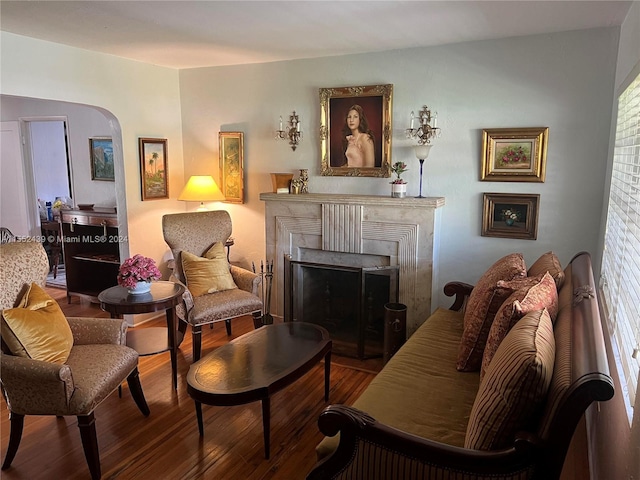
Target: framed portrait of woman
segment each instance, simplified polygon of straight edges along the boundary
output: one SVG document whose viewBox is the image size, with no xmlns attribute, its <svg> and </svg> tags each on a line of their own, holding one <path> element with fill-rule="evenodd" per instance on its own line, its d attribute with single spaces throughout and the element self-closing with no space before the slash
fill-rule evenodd
<svg viewBox="0 0 640 480">
<path fill-rule="evenodd" d="M 319 88 L 321 114 L 321 175 L 328 176 L 391 177 L 391 135 L 392 131 L 391 110 L 393 84 L 331 88 Z"/>
</svg>

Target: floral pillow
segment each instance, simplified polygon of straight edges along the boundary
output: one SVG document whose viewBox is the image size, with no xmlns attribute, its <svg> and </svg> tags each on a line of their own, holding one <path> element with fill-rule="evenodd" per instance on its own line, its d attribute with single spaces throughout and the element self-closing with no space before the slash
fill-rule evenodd
<svg viewBox="0 0 640 480">
<path fill-rule="evenodd" d="M 474 287 L 468 300 L 464 315 L 463 333 L 459 349 L 456 367 L 459 371 L 478 371 L 481 367 L 483 353 L 491 324 L 497 311 L 512 291 L 498 286 L 498 281 L 508 281 L 526 277 L 526 266 L 521 253 L 512 253 L 496 261 L 482 276 Z"/>
<path fill-rule="evenodd" d="M 512 286 L 520 286 L 520 288 L 513 292 L 503 304 L 496 314 L 490 329 L 483 355 L 481 371 L 481 381 L 485 374 L 499 346 L 510 330 L 520 319 L 530 312 L 546 308 L 553 323 L 558 315 L 558 298 L 555 281 L 547 271 L 545 274 L 537 277 L 530 277 L 525 280 L 512 282 Z M 502 286 L 507 286 L 501 281 Z"/>
<path fill-rule="evenodd" d="M 551 250 L 538 258 L 528 269 L 527 276 L 534 277 L 549 272 L 556 284 L 557 289 L 559 292 L 565 282 L 565 274 L 558 258 Z"/>
</svg>

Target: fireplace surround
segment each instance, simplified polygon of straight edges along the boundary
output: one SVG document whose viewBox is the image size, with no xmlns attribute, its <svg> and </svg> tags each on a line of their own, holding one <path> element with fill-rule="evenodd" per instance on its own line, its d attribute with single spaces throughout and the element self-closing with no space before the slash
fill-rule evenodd
<svg viewBox="0 0 640 480">
<path fill-rule="evenodd" d="M 368 267 L 379 265 L 398 266 L 399 282 L 398 301 L 407 305 L 407 336 L 411 335 L 422 322 L 431 314 L 433 289 L 437 284 L 437 259 L 439 236 L 438 232 L 441 212 L 445 202 L 444 197 L 407 198 L 394 198 L 383 196 L 328 194 L 285 194 L 261 193 L 260 198 L 265 204 L 266 259 L 274 261 L 273 295 L 272 300 L 274 316 L 282 318 L 284 314 L 284 267 L 285 255 L 290 255 L 292 259 L 311 262 Z"/>
</svg>

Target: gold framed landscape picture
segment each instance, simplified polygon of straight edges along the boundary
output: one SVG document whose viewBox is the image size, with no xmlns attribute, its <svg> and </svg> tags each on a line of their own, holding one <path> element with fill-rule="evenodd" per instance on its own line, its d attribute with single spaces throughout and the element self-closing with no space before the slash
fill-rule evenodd
<svg viewBox="0 0 640 480">
<path fill-rule="evenodd" d="M 141 171 L 141 184 L 142 200 L 161 199 L 169 198 L 168 183 L 167 139 L 143 138 L 139 138 L 139 152 Z"/>
<path fill-rule="evenodd" d="M 219 162 L 221 190 L 225 198 L 225 202 L 234 203 L 244 203 L 243 156 L 243 132 L 219 132 Z"/>
<path fill-rule="evenodd" d="M 319 88 L 321 117 L 321 175 L 329 176 L 391 177 L 391 109 L 393 84 L 360 86 L 333 88 Z"/>
<path fill-rule="evenodd" d="M 532 128 L 487 129 L 483 130 L 482 151 L 481 181 L 489 181 L 536 182 L 544 182 L 546 173 L 546 160 L 548 137 L 548 127 L 536 127 Z"/>
<path fill-rule="evenodd" d="M 516 194 L 494 193 L 483 193 L 483 209 L 482 236 L 521 239 L 536 240 L 537 236 L 538 216 L 540 194 Z"/>
</svg>

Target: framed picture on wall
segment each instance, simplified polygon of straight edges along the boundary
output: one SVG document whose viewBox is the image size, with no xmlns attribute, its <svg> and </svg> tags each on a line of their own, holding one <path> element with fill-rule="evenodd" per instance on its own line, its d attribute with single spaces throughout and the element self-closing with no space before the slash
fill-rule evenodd
<svg viewBox="0 0 640 480">
<path fill-rule="evenodd" d="M 483 193 L 483 209 L 482 236 L 533 240 L 537 238 L 538 215 L 540 194 L 516 194 L 494 193 Z"/>
<path fill-rule="evenodd" d="M 546 158 L 548 138 L 548 127 L 536 127 L 534 128 L 495 129 L 483 129 L 481 180 L 486 181 L 537 182 L 544 182 L 546 171 Z"/>
<path fill-rule="evenodd" d="M 225 202 L 234 203 L 244 203 L 243 172 L 243 132 L 219 132 L 219 154 L 220 186 L 222 192 L 225 197 Z"/>
<path fill-rule="evenodd" d="M 168 170 L 167 139 L 143 138 L 139 138 L 139 153 L 141 169 L 141 184 L 142 200 L 161 199 L 169 198 L 168 185 Z"/>
<path fill-rule="evenodd" d="M 115 181 L 114 172 L 113 154 L 112 137 L 91 137 L 89 140 L 89 144 L 91 168 L 91 180 L 106 181 Z"/>
<path fill-rule="evenodd" d="M 392 131 L 391 112 L 393 85 L 360 86 L 336 88 L 319 88 L 321 116 L 321 174 L 327 176 L 390 177 L 391 155 L 391 135 Z"/>
</svg>

